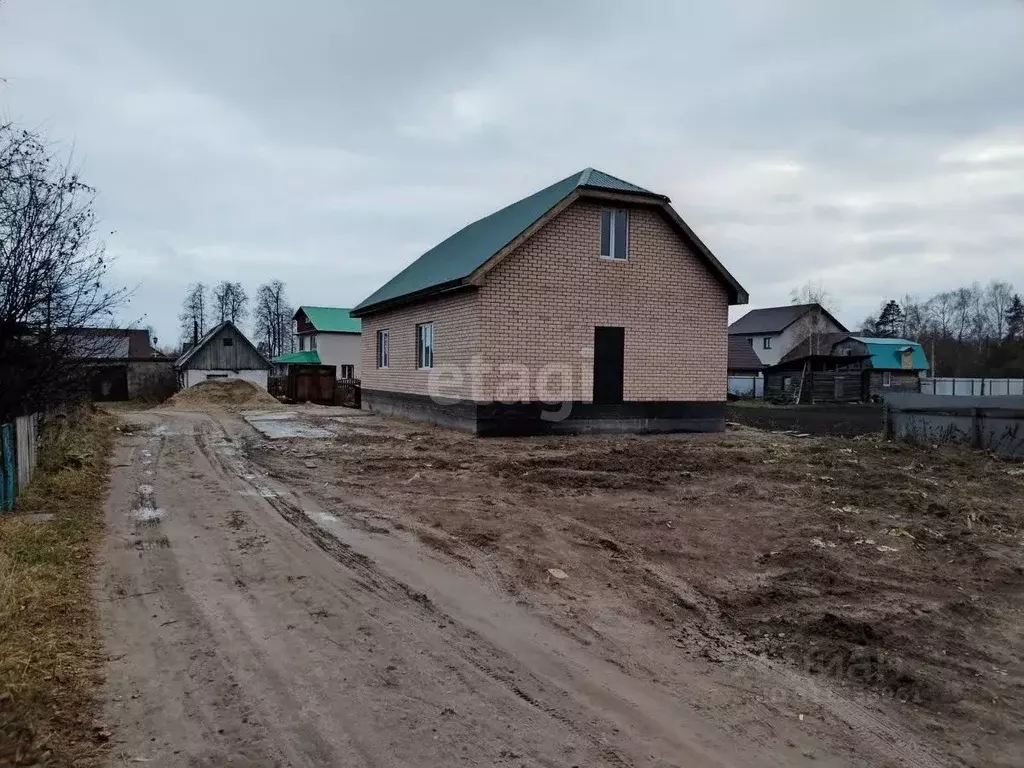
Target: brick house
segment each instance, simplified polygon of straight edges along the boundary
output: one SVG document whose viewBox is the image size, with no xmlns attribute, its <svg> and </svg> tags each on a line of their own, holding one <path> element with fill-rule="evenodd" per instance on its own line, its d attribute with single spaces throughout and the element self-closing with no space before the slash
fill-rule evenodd
<svg viewBox="0 0 1024 768">
<path fill-rule="evenodd" d="M 473 223 L 432 248 L 351 311 L 362 320 L 361 370 L 363 407 L 462 428 L 484 435 L 590 431 L 669 431 L 721 429 L 725 422 L 728 305 L 747 302 L 746 292 L 670 206 L 670 199 L 594 169 L 586 169 Z"/>
</svg>

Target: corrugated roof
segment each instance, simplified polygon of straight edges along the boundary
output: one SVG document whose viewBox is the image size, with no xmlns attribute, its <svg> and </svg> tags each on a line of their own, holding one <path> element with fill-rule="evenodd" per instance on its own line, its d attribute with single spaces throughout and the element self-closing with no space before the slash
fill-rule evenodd
<svg viewBox="0 0 1024 768">
<path fill-rule="evenodd" d="M 759 370 L 764 367 L 750 343 L 744 338 L 737 336 L 731 336 L 728 341 L 728 371 L 752 371 Z"/>
<path fill-rule="evenodd" d="M 854 339 L 866 345 L 871 356 L 871 362 L 872 368 L 884 370 L 903 370 L 902 357 L 903 351 L 909 348 L 913 351 L 912 366 L 913 370 L 924 370 L 929 368 L 929 362 L 922 346 L 917 342 L 901 339 L 867 337 L 855 336 Z"/>
<path fill-rule="evenodd" d="M 361 333 L 361 320 L 350 315 L 351 310 L 347 308 L 324 307 L 303 305 L 299 307 L 299 311 L 303 312 L 312 326 L 318 331 L 328 332 Z"/>
<path fill-rule="evenodd" d="M 587 168 L 468 225 L 429 250 L 357 306 L 356 311 L 380 303 L 441 286 L 466 278 L 526 230 L 577 188 L 598 189 L 644 195 L 657 198 L 668 202 L 668 198 L 598 170 Z"/>
<path fill-rule="evenodd" d="M 182 368 L 196 353 L 200 349 L 204 346 L 224 328 L 230 326 L 234 329 L 244 342 L 248 344 L 265 363 L 270 367 L 271 363 L 266 357 L 231 320 L 226 320 L 221 322 L 206 332 L 198 341 L 198 342 L 186 350 L 175 362 L 175 367 Z"/>
<path fill-rule="evenodd" d="M 67 334 L 72 355 L 84 359 L 149 359 L 159 355 L 151 346 L 148 330 L 142 329 L 107 328 L 78 328 L 74 329 L 61 329 L 60 333 Z"/>
<path fill-rule="evenodd" d="M 811 310 L 815 308 L 819 309 L 841 329 L 845 331 L 845 327 L 825 309 L 816 303 L 808 303 L 765 308 L 753 310 L 742 317 L 729 326 L 729 334 L 740 334 L 751 335 L 780 333 Z"/>
<path fill-rule="evenodd" d="M 281 365 L 288 364 L 321 365 L 321 360 L 317 351 L 307 351 L 309 350 L 284 354 L 273 358 L 272 363 Z"/>
</svg>

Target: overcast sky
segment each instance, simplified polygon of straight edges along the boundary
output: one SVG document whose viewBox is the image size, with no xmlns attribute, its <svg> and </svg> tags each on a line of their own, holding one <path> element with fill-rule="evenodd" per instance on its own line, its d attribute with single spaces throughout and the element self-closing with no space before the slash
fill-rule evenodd
<svg viewBox="0 0 1024 768">
<path fill-rule="evenodd" d="M 98 204 L 117 282 L 138 288 L 122 319 L 152 325 L 163 342 L 177 341 L 180 299 L 189 281 L 239 280 L 251 292 L 266 278 L 284 279 L 294 304 L 353 306 L 425 250 L 471 220 L 590 165 L 670 196 L 676 208 L 750 293 L 752 307 L 788 302 L 791 288 L 818 279 L 838 298 L 840 319 L 856 324 L 884 298 L 911 292 L 924 296 L 971 281 L 1008 280 L 1024 291 L 1024 2 L 1020 0 L 844 0 L 570 1 L 435 0 L 431 2 L 214 0 L 0 0 L 0 114 L 47 134 L 99 191 Z"/>
</svg>

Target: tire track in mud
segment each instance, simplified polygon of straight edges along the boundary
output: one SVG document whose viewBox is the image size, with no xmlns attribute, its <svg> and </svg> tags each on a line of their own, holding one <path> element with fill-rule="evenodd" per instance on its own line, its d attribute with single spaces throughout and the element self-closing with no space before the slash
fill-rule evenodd
<svg viewBox="0 0 1024 768">
<path fill-rule="evenodd" d="M 593 546 L 614 546 L 614 551 L 625 559 L 645 585 L 667 597 L 673 603 L 694 615 L 694 632 L 702 638 L 694 647 L 713 647 L 748 665 L 769 680 L 774 678 L 816 705 L 819 711 L 827 711 L 870 742 L 879 755 L 896 755 L 902 764 L 922 768 L 939 768 L 943 763 L 926 747 L 908 736 L 903 728 L 856 702 L 848 700 L 813 678 L 809 679 L 799 671 L 778 662 L 771 662 L 751 652 L 736 632 L 727 627 L 718 604 L 690 584 L 643 562 L 643 558 L 632 548 L 617 541 L 611 532 L 565 515 L 563 522 L 573 528 Z"/>
<path fill-rule="evenodd" d="M 617 768 L 631 768 L 635 764 L 589 730 L 580 727 L 580 722 L 589 722 L 586 717 L 574 718 L 571 713 L 573 701 L 570 693 L 541 680 L 529 671 L 520 674 L 529 680 L 536 692 L 528 692 L 514 672 L 501 670 L 494 660 L 504 661 L 509 668 L 522 665 L 478 633 L 457 621 L 434 604 L 426 594 L 378 569 L 371 558 L 358 552 L 323 528 L 308 516 L 299 504 L 288 498 L 291 492 L 279 493 L 260 481 L 260 473 L 242 458 L 242 450 L 229 438 L 221 425 L 212 420 L 195 425 L 194 436 L 198 448 L 213 469 L 225 479 L 241 482 L 262 498 L 285 520 L 310 540 L 327 555 L 350 571 L 354 583 L 371 595 L 382 599 L 406 613 L 436 625 L 443 619 L 451 641 L 449 645 L 463 661 L 526 705 L 560 723 L 576 735 L 590 743 L 608 764 Z M 570 706 L 563 708 L 543 702 L 544 695 L 565 699 Z"/>
</svg>

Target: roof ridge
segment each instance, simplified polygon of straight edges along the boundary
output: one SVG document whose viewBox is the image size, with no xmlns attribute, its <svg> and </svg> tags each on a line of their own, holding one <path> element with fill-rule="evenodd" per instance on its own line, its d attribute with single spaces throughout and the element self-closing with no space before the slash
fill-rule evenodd
<svg viewBox="0 0 1024 768">
<path fill-rule="evenodd" d="M 592 169 L 587 169 L 592 172 L 594 171 L 619 182 L 651 194 L 656 194 L 634 183 L 599 169 Z M 589 174 L 588 179 L 589 181 Z"/>
<path fill-rule="evenodd" d="M 578 181 L 577 186 L 586 186 L 594 169 L 590 167 L 586 167 L 581 173 Z"/>
</svg>

